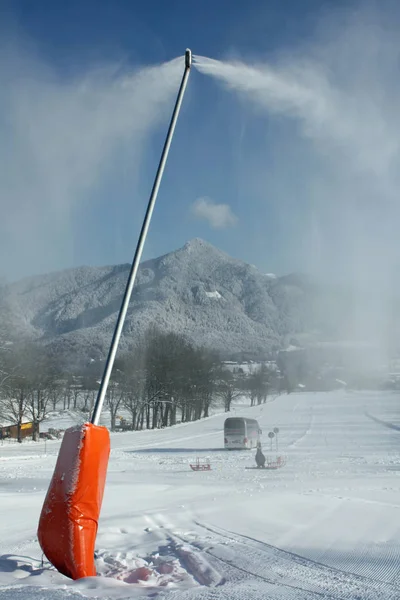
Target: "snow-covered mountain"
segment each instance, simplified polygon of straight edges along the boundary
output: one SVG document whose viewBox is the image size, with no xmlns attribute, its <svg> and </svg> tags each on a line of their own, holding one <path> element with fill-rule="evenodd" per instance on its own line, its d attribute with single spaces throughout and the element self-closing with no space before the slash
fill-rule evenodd
<svg viewBox="0 0 400 600">
<path fill-rule="evenodd" d="M 315 308 L 319 292 L 314 284 L 304 276 L 298 275 L 275 277 L 262 273 L 253 266 L 232 258 L 203 240 L 194 239 L 177 251 L 143 263 L 140 268 L 125 325 L 121 349 L 132 347 L 152 323 L 162 330 L 180 332 L 197 344 L 220 350 L 226 354 L 243 351 L 264 353 L 284 346 L 292 336 L 309 333 L 318 328 L 318 312 Z M 96 268 L 82 267 L 25 279 L 10 285 L 3 291 L 0 309 L 0 319 L 5 317 L 15 333 L 40 339 L 53 346 L 56 351 L 72 355 L 97 358 L 105 355 L 109 345 L 129 270 L 129 264 Z"/>
</svg>

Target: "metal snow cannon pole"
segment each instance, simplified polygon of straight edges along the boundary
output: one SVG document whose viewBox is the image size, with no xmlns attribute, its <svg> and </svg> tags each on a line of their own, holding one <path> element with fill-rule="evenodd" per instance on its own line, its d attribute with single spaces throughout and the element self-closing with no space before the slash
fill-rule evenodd
<svg viewBox="0 0 400 600">
<path fill-rule="evenodd" d="M 110 448 L 110 441 L 108 428 L 98 425 L 130 299 L 163 173 L 187 83 L 192 62 L 191 50 L 186 50 L 184 72 L 145 215 L 112 339 L 91 421 L 80 426 L 70 428 L 65 431 L 55 468 L 41 512 L 38 529 L 38 539 L 43 552 L 47 558 L 59 572 L 75 580 L 96 575 L 94 553 L 98 524 L 105 485 Z"/>
</svg>

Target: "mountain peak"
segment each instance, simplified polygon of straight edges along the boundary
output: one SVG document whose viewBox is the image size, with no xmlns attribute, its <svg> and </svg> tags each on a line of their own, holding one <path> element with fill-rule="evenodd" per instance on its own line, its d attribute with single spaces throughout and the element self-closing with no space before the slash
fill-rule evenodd
<svg viewBox="0 0 400 600">
<path fill-rule="evenodd" d="M 190 262 L 196 254 L 200 255 L 202 260 L 220 260 L 237 263 L 242 262 L 232 257 L 212 244 L 201 238 L 194 238 L 185 243 L 185 245 L 178 250 L 177 253 L 185 255 Z"/>
<path fill-rule="evenodd" d="M 211 249 L 215 251 L 218 251 L 218 249 L 208 242 L 200 238 L 192 238 L 194 239 L 188 241 L 183 247 L 182 250 L 187 251 L 189 252 L 198 250 Z"/>
</svg>

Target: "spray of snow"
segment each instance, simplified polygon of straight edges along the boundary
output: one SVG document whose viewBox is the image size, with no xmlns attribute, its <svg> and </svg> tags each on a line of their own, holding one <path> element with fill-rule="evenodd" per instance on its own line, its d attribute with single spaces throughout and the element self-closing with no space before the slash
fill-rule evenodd
<svg viewBox="0 0 400 600">
<path fill-rule="evenodd" d="M 261 119 L 272 119 L 281 132 L 278 151 L 274 152 L 273 171 L 266 175 L 268 164 L 258 174 L 251 171 L 265 197 L 271 196 L 273 189 L 270 178 L 289 181 L 287 189 L 296 200 L 280 199 L 277 211 L 281 211 L 282 222 L 295 224 L 287 231 L 295 231 L 296 243 L 291 238 L 293 261 L 298 260 L 306 268 L 332 278 L 331 274 L 352 282 L 355 289 L 355 308 L 349 324 L 349 336 L 372 340 L 385 347 L 397 337 L 391 320 L 400 255 L 397 227 L 400 217 L 398 190 L 400 186 L 400 120 L 398 106 L 400 99 L 400 84 L 398 76 L 400 45 L 398 34 L 398 11 L 379 14 L 377 10 L 365 7 L 359 10 L 338 11 L 321 23 L 313 40 L 293 51 L 271 57 L 269 61 L 248 62 L 244 60 L 224 61 L 195 56 L 195 66 L 203 73 L 213 77 L 241 98 L 243 109 Z M 291 149 L 297 147 L 302 166 L 297 167 L 290 164 Z M 289 182 L 292 174 L 298 176 L 299 188 Z M 281 253 L 291 252 L 284 246 Z"/>
<path fill-rule="evenodd" d="M 141 68 L 124 68 L 119 64 L 98 65 L 79 70 L 70 76 L 61 75 L 21 41 L 8 41 L 5 35 L 0 46 L 0 128 L 1 132 L 0 155 L 1 172 L 0 183 L 0 251 L 8 260 L 4 262 L 2 274 L 13 277 L 70 266 L 73 261 L 77 222 L 85 218 L 84 211 L 99 213 L 98 199 L 110 186 L 117 191 L 122 179 L 126 187 L 129 178 L 130 198 L 134 198 L 141 161 L 149 136 L 156 126 L 166 119 L 182 73 L 182 58 L 164 64 Z"/>
</svg>

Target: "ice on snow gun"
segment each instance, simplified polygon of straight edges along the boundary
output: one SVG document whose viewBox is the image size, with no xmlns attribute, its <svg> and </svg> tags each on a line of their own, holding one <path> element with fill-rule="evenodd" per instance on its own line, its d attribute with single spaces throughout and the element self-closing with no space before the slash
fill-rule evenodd
<svg viewBox="0 0 400 600">
<path fill-rule="evenodd" d="M 96 575 L 94 552 L 99 518 L 105 485 L 110 448 L 109 429 L 98 424 L 130 299 L 169 150 L 187 83 L 192 61 L 192 52 L 188 49 L 185 53 L 185 68 L 153 186 L 128 279 L 111 344 L 91 421 L 79 427 L 73 427 L 66 430 L 63 439 L 55 468 L 41 512 L 38 529 L 38 539 L 43 552 L 47 558 L 59 572 L 75 580 Z"/>
</svg>

